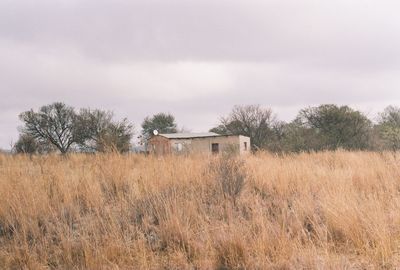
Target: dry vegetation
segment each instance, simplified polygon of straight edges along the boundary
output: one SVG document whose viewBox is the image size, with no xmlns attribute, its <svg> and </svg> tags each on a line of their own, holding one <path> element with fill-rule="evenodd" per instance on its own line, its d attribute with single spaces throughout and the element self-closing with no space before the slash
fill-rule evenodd
<svg viewBox="0 0 400 270">
<path fill-rule="evenodd" d="M 71 155 L 66 158 L 59 156 L 0 156 L 0 265 L 6 269 L 228 269 L 392 269 L 400 266 L 400 154 L 386 153 L 333 152 L 324 153 L 278 156 L 264 154 L 248 157 L 244 161 L 199 157 L 176 157 L 160 158 L 131 155 Z"/>
</svg>

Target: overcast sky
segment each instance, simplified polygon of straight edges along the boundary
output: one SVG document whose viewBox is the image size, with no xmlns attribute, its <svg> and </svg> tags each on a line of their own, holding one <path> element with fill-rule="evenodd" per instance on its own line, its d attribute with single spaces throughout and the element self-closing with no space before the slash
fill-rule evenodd
<svg viewBox="0 0 400 270">
<path fill-rule="evenodd" d="M 278 117 L 290 121 L 301 107 L 326 103 L 348 104 L 363 111 L 372 118 L 388 104 L 400 105 L 400 0 L 337 0 L 333 1 L 309 0 L 226 0 L 63 0 L 0 0 L 0 148 L 9 148 L 10 142 L 17 140 L 18 114 L 23 111 L 56 101 L 61 101 L 76 107 L 88 107 L 114 110 L 118 118 L 127 117 L 135 124 L 137 132 L 144 117 L 161 111 L 173 113 L 179 125 L 193 131 L 206 131 L 218 122 L 219 116 L 227 114 L 234 104 L 258 104 L 273 108 Z"/>
</svg>

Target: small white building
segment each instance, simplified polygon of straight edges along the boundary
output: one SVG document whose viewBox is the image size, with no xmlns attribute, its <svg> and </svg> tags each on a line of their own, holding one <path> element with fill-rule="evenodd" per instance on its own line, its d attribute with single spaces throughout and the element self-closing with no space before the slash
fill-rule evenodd
<svg viewBox="0 0 400 270">
<path fill-rule="evenodd" d="M 182 133 L 160 134 L 156 135 L 149 139 L 147 146 L 147 151 L 151 154 L 168 154 L 191 153 L 209 153 L 216 154 L 231 151 L 235 151 L 240 154 L 245 154 L 250 153 L 251 147 L 250 142 L 250 138 L 242 135 L 221 135 L 210 132 L 208 133 Z"/>
</svg>

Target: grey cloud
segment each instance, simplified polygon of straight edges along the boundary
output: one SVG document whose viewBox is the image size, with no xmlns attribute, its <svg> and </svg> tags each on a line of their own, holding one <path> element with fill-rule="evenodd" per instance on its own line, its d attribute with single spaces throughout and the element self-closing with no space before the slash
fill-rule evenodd
<svg viewBox="0 0 400 270">
<path fill-rule="evenodd" d="M 129 117 L 138 127 L 144 116 L 161 111 L 173 112 L 181 124 L 190 129 L 201 131 L 209 128 L 218 121 L 218 116 L 228 113 L 232 105 L 257 103 L 274 108 L 281 118 L 289 120 L 295 116 L 297 110 L 303 106 L 324 103 L 350 104 L 373 114 L 388 104 L 398 104 L 400 97 L 400 24 L 398 13 L 400 3 L 393 1 L 353 0 L 322 1 L 306 0 L 224 0 L 220 1 L 202 0 L 140 0 L 135 1 L 121 0 L 106 1 L 102 0 L 2 0 L 0 4 L 0 103 L 0 147 L 8 147 L 11 138 L 15 139 L 19 112 L 58 100 L 77 107 L 98 107 L 115 111 L 118 117 Z"/>
<path fill-rule="evenodd" d="M 199 60 L 224 61 L 276 61 L 299 62 L 303 64 L 360 68 L 398 67 L 399 63 L 400 25 L 396 12 L 400 6 L 396 1 L 383 1 L 378 4 L 374 1 L 332 1 L 328 3 L 308 0 L 302 1 L 277 0 L 269 1 L 180 1 L 71 1 L 71 3 L 58 1 L 30 2 L 5 2 L 0 10 L 1 31 L 5 37 L 23 42 L 36 42 L 51 49 L 60 46 L 70 46 L 95 59 L 107 61 L 174 61 L 178 60 L 193 61 Z"/>
</svg>

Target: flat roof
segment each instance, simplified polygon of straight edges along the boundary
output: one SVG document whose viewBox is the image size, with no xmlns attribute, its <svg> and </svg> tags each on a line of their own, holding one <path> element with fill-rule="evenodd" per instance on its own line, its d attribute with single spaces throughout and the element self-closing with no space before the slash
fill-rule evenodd
<svg viewBox="0 0 400 270">
<path fill-rule="evenodd" d="M 159 136 L 162 136 L 169 139 L 183 139 L 198 138 L 211 137 L 215 137 L 224 136 L 219 134 L 211 132 L 207 132 L 209 133 L 177 133 L 163 134 L 159 134 Z"/>
</svg>

